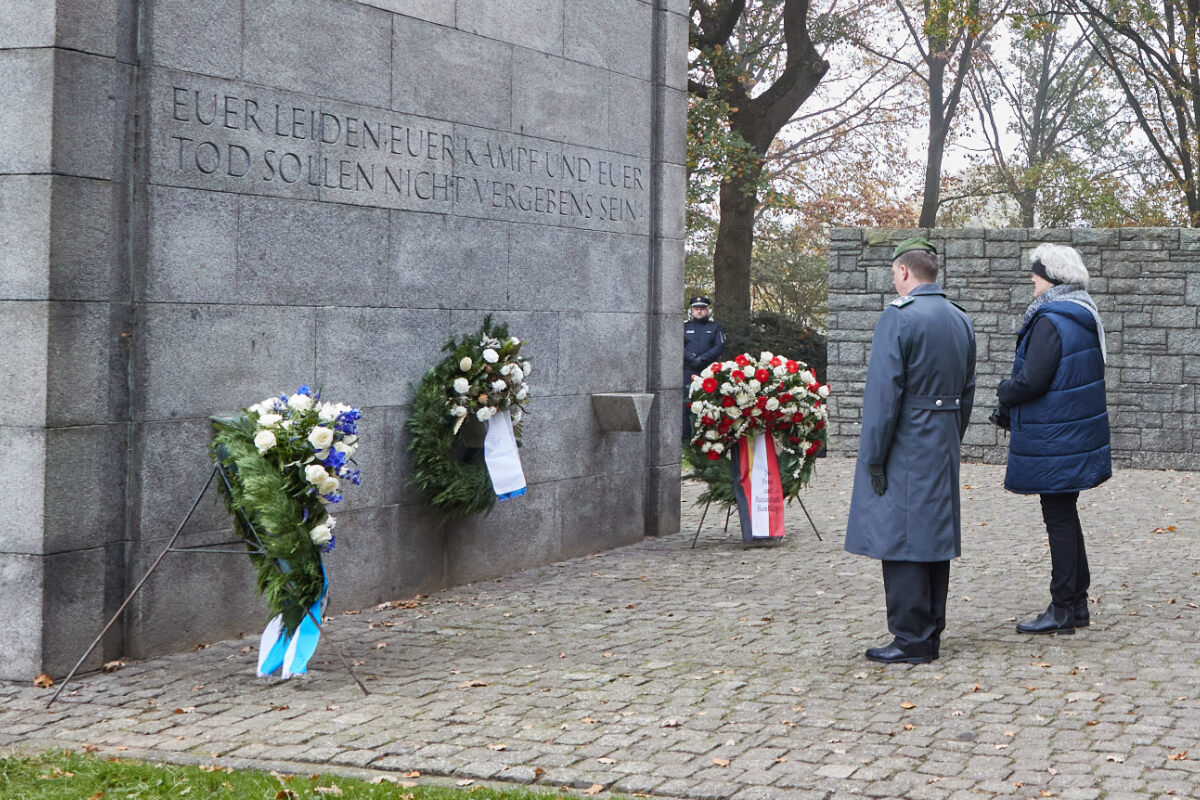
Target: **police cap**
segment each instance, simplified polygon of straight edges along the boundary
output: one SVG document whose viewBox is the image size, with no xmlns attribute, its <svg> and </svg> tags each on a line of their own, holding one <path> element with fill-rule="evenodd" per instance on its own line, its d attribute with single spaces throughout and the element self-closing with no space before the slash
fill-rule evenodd
<svg viewBox="0 0 1200 800">
<path fill-rule="evenodd" d="M 934 245 L 924 238 L 919 236 L 915 236 L 904 239 L 896 245 L 892 255 L 893 260 L 904 253 L 913 250 L 924 250 L 936 254 L 938 250 Z"/>
<path fill-rule="evenodd" d="M 692 307 L 707 307 L 711 306 L 711 302 L 709 298 L 705 296 L 695 296 L 690 299 L 689 306 Z"/>
</svg>

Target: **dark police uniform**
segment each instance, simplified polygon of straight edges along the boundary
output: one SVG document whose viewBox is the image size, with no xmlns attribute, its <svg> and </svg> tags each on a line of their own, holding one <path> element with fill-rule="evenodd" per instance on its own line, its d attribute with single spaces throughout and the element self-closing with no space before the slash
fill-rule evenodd
<svg viewBox="0 0 1200 800">
<path fill-rule="evenodd" d="M 879 319 L 873 337 L 863 402 L 862 425 L 845 545 L 848 552 L 883 560 L 889 627 L 899 647 L 913 656 L 936 657 L 940 634 L 943 629 L 950 560 L 961 554 L 959 479 L 961 441 L 970 418 L 975 386 L 975 336 L 969 315 L 948 301 L 940 285 L 926 282 L 887 306 Z M 880 495 L 872 489 L 872 473 L 886 477 L 886 491 Z"/>
<path fill-rule="evenodd" d="M 725 335 L 721 326 L 709 317 L 700 322 L 690 317 L 690 313 L 685 325 L 683 375 L 684 397 L 686 403 L 689 396 L 692 377 L 720 358 L 725 346 Z M 690 414 L 685 407 L 683 421 L 684 439 L 690 439 L 691 435 Z"/>
</svg>

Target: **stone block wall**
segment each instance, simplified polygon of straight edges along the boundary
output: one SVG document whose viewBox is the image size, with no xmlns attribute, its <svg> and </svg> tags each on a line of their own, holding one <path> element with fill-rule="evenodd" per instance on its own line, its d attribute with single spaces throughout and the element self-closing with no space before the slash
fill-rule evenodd
<svg viewBox="0 0 1200 800">
<path fill-rule="evenodd" d="M 682 282 L 687 19 L 680 0 L 50 0 L 0 2 L 0 403 L 0 440 L 16 462 L 12 489 L 0 495 L 0 511 L 20 524 L 0 548 L 1 613 L 10 623 L 0 638 L 0 679 L 65 672 L 174 532 L 207 477 L 208 420 L 305 382 L 362 408 L 361 488 L 346 492 L 336 551 L 328 558 L 334 611 L 484 578 L 678 529 L 679 287 Z M 412 389 L 448 337 L 475 328 L 489 312 L 527 342 L 535 393 L 523 452 L 530 493 L 481 520 L 440 528 L 407 483 L 406 420 Z M 264 618 L 246 558 L 171 554 L 91 661 L 164 652 L 261 628 Z M 656 395 L 645 432 L 605 432 L 591 410 L 593 392 L 648 392 Z M 227 539 L 229 520 L 211 492 L 185 531 L 185 545 Z"/>
<path fill-rule="evenodd" d="M 1107 350 L 1106 380 L 1115 466 L 1157 469 L 1200 469 L 1200 416 L 1196 404 L 1200 379 L 1200 335 L 1197 312 L 1200 307 L 1200 231 L 1189 229 L 1129 229 L 955 229 L 924 231 L 834 229 L 831 233 L 829 269 L 829 378 L 835 390 L 830 402 L 831 452 L 853 455 L 861 421 L 861 400 L 874 325 L 885 304 L 895 297 L 889 270 L 894 243 L 909 236 L 923 234 L 938 246 L 942 265 L 940 280 L 949 298 L 967 309 L 975 325 L 978 352 L 976 403 L 963 448 L 963 458 L 1001 464 L 1007 459 L 1007 436 L 986 421 L 996 404 L 995 387 L 1010 374 L 1017 331 L 1033 292 L 1026 254 L 1042 241 L 1071 245 L 1080 251 L 1090 275 L 1089 291 L 1095 300 L 1105 326 Z"/>
</svg>

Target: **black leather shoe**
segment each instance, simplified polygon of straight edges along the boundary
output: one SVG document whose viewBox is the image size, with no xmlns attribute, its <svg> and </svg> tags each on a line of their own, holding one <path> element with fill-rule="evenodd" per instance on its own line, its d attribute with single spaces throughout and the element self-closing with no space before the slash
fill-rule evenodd
<svg viewBox="0 0 1200 800">
<path fill-rule="evenodd" d="M 1027 622 L 1017 623 L 1016 630 L 1020 633 L 1041 635 L 1048 634 L 1074 635 L 1075 631 L 1075 625 L 1074 610 L 1060 608 L 1051 604 L 1047 610 L 1034 619 Z"/>
<path fill-rule="evenodd" d="M 938 660 L 940 656 L 940 636 L 935 636 L 932 642 L 932 648 L 931 650 L 932 660 Z"/>
<path fill-rule="evenodd" d="M 1088 627 L 1090 623 L 1090 615 L 1087 601 L 1085 598 L 1074 605 L 1073 610 L 1074 623 L 1075 627 Z"/>
<path fill-rule="evenodd" d="M 883 647 L 868 648 L 865 653 L 866 658 L 872 661 L 888 664 L 897 663 L 922 664 L 931 662 L 933 658 L 928 655 L 913 655 L 904 650 L 894 643 Z"/>
</svg>

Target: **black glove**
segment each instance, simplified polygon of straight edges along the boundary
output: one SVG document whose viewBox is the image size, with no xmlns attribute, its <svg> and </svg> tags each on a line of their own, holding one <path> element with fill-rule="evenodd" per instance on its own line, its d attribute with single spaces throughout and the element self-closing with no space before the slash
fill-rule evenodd
<svg viewBox="0 0 1200 800">
<path fill-rule="evenodd" d="M 871 480 L 871 486 L 876 495 L 883 496 L 887 490 L 887 480 L 886 475 L 882 467 L 875 467 L 873 466 L 868 468 Z"/>
<path fill-rule="evenodd" d="M 997 406 L 988 419 L 993 424 L 1005 430 L 1010 430 L 1010 415 L 1008 407 L 1002 404 Z"/>
</svg>

